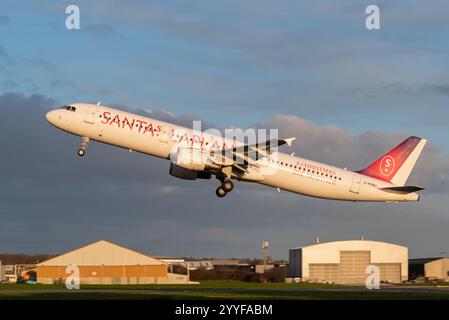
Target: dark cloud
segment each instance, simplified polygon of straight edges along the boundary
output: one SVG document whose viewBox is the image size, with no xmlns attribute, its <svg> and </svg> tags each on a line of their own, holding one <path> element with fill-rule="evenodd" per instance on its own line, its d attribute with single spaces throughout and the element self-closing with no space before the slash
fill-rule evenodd
<svg viewBox="0 0 449 320">
<path fill-rule="evenodd" d="M 260 241 L 266 239 L 272 243 L 271 254 L 276 257 L 286 257 L 288 248 L 308 243 L 318 234 L 323 241 L 364 237 L 410 245 L 412 255 L 430 255 L 444 250 L 443 246 L 449 239 L 446 231 L 449 226 L 449 220 L 446 214 L 447 200 L 444 195 L 424 193 L 423 202 L 411 204 L 359 204 L 313 199 L 252 184 L 236 183 L 236 190 L 223 200 L 215 196 L 216 181 L 183 181 L 168 175 L 169 165 L 167 161 L 92 142 L 84 159 L 78 158 L 75 153 L 80 144 L 80 138 L 60 131 L 46 122 L 44 114 L 58 103 L 52 99 L 37 95 L 30 96 L 14 93 L 0 95 L 0 117 L 2 156 L 0 160 L 0 217 L 3 229 L 0 235 L 0 251 L 45 252 L 61 252 L 98 239 L 106 239 L 153 254 L 204 257 L 259 256 Z M 294 150 L 302 156 L 350 167 L 364 165 L 399 142 L 406 134 L 387 135 L 373 132 L 354 137 L 336 126 L 320 126 L 296 117 L 276 115 L 263 125 L 270 127 L 281 127 L 281 135 L 298 137 Z M 418 179 L 428 174 L 438 178 L 437 170 L 447 170 L 447 157 L 432 146 L 424 152 L 433 155 L 428 159 L 434 166 L 417 169 Z M 141 111 L 137 112 L 187 125 L 193 116 L 178 117 L 162 111 Z"/>
</svg>

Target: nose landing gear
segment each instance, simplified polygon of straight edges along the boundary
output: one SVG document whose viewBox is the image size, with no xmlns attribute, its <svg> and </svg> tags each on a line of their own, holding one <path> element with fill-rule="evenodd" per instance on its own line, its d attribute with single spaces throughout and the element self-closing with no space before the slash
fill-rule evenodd
<svg viewBox="0 0 449 320">
<path fill-rule="evenodd" d="M 86 150 L 88 147 L 89 142 L 89 138 L 87 137 L 82 137 L 82 148 L 78 149 L 77 152 L 78 156 L 83 157 L 85 154 Z"/>
</svg>

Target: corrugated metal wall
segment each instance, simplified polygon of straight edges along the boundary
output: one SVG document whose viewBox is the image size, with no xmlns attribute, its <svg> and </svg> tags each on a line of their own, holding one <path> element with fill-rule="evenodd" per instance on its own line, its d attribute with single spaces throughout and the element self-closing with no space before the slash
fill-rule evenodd
<svg viewBox="0 0 449 320">
<path fill-rule="evenodd" d="M 146 266 L 134 265 L 112 266 L 101 266 L 80 266 L 79 268 L 81 283 L 113 284 L 134 283 L 157 283 L 159 279 L 168 277 L 167 265 L 154 265 Z M 37 281 L 43 283 L 51 283 L 64 282 L 68 275 L 65 271 L 67 266 L 39 266 L 36 268 L 37 276 Z"/>
<path fill-rule="evenodd" d="M 320 264 L 315 263 L 309 264 L 309 279 L 305 280 L 321 282 L 331 282 L 345 284 L 364 284 L 368 276 L 365 272 L 367 267 L 371 262 L 370 251 L 340 251 L 340 264 L 336 264 L 324 263 Z M 397 283 L 401 283 L 401 263 L 376 263 L 375 265 L 379 267 L 381 281 L 385 281 Z"/>
</svg>

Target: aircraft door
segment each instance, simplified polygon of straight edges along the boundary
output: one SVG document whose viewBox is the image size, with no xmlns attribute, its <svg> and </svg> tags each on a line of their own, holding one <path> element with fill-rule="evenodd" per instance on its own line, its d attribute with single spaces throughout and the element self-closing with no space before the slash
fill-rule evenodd
<svg viewBox="0 0 449 320">
<path fill-rule="evenodd" d="M 359 194 L 360 190 L 361 182 L 361 176 L 357 174 L 354 174 L 353 176 L 352 185 L 350 189 L 350 191 L 354 193 Z"/>
<path fill-rule="evenodd" d="M 87 111 L 86 114 L 84 121 L 87 123 L 89 123 L 93 124 L 95 119 L 96 113 L 96 107 L 93 106 L 89 106 Z"/>
</svg>

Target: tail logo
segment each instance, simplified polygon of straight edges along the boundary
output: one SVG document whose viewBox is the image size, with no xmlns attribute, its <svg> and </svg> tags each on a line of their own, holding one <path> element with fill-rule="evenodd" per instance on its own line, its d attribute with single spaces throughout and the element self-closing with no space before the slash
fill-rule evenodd
<svg viewBox="0 0 449 320">
<path fill-rule="evenodd" d="M 380 172 L 384 177 L 388 177 L 389 176 L 393 173 L 395 166 L 395 161 L 393 157 L 389 156 L 385 156 L 380 162 Z"/>
</svg>

